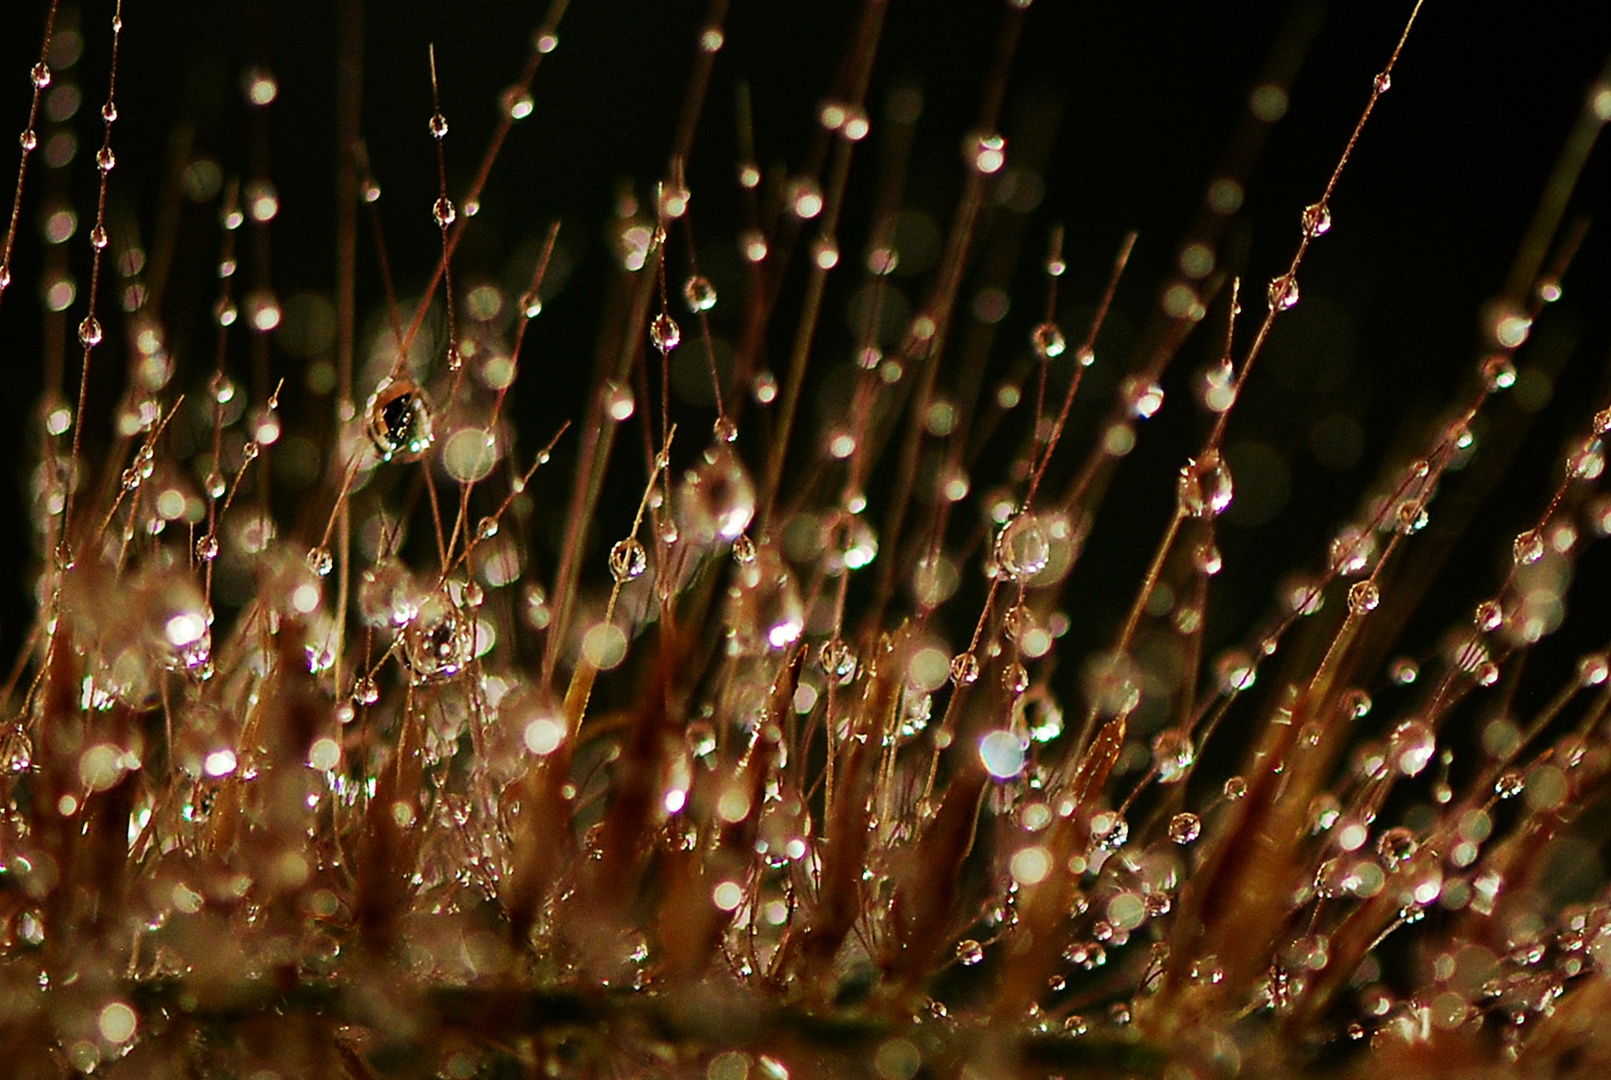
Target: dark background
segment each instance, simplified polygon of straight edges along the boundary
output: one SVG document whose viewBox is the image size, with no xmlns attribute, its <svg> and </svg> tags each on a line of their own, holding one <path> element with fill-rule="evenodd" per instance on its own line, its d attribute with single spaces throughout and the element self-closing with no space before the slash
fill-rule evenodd
<svg viewBox="0 0 1611 1080">
<path fill-rule="evenodd" d="M 1303 300 L 1274 337 L 1227 437 L 1280 464 L 1263 481 L 1239 474 L 1239 500 L 1220 536 L 1228 567 L 1215 589 L 1215 643 L 1243 637 L 1287 571 L 1317 566 L 1330 536 L 1382 469 L 1403 465 L 1435 416 L 1465 390 L 1480 350 L 1479 309 L 1500 287 L 1558 149 L 1611 45 L 1594 2 L 1537 6 L 1429 2 L 1332 202 L 1336 227 L 1314 245 L 1301 277 Z M 1262 286 L 1291 257 L 1301 208 L 1318 195 L 1408 15 L 1409 4 L 1038 3 L 1030 8 L 1007 96 L 1006 131 L 1029 115 L 1056 117 L 1043 186 L 984 386 L 1022 360 L 1045 293 L 1036 265 L 1053 221 L 1069 230 L 1059 318 L 1077 339 L 1125 230 L 1141 233 L 1064 459 L 1081 458 L 1193 219 L 1271 55 L 1299 42 L 1289 112 L 1272 128 L 1219 261 L 1251 282 L 1241 346 L 1262 310 Z M 454 266 L 461 279 L 523 284 L 543 230 L 559 218 L 565 274 L 533 327 L 514 402 L 525 458 L 564 418 L 581 419 L 612 263 L 605 230 L 621 180 L 646 199 L 665 162 L 701 22 L 700 2 L 573 2 L 534 86 L 535 114 L 515 127 Z M 282 298 L 334 289 L 336 2 L 132 4 L 122 39 L 111 195 L 114 231 L 136 229 L 149 246 L 164 203 L 170 138 L 189 124 L 195 148 L 234 175 L 250 173 L 254 154 L 280 191 L 268 264 L 243 251 L 243 279 L 267 273 Z M 399 292 L 415 298 L 440 254 L 429 208 L 437 190 L 426 47 L 435 42 L 446 116 L 449 189 L 460 198 L 495 121 L 498 94 L 520 71 L 541 4 L 394 0 L 365 4 L 363 133 L 384 195 L 379 204 Z M 1581 430 L 1605 386 L 1611 240 L 1597 223 L 1520 363 L 1560 372 L 1532 389 L 1538 413 L 1496 400 L 1492 432 L 1516 457 L 1469 526 L 1448 540 L 1450 568 L 1411 628 L 1423 646 L 1499 582 L 1512 535 L 1538 514 L 1556 478 L 1565 434 Z M 835 274 L 813 361 L 813 385 L 833 388 L 853 342 L 845 320 L 877 182 L 882 102 L 895 85 L 920 86 L 925 102 L 904 202 L 946 228 L 963 176 L 957 144 L 973 123 L 1003 4 L 892 0 L 869 96 L 873 133 L 857 152 Z M 735 0 L 688 173 L 703 261 L 719 283 L 743 220 L 734 177 L 733 86 L 751 82 L 761 166 L 801 169 L 860 9 L 850 2 Z M 8 578 L 0 597 L 0 639 L 14 656 L 32 615 L 31 584 L 40 555 L 26 516 L 39 436 L 35 408 L 48 336 L 37 298 L 43 207 L 70 197 L 81 218 L 69 247 L 80 289 L 68 326 L 82 317 L 110 5 L 78 7 L 87 46 L 71 73 L 86 97 L 75 121 L 82 148 L 62 178 L 32 161 L 10 287 L 0 305 L 0 497 Z M 1109 640 L 1171 505 L 1174 471 L 1207 429 L 1189 386 L 1224 330 L 1222 300 L 1170 368 L 1167 404 L 1120 471 L 1068 594 L 1079 649 Z M 177 256 L 162 313 L 179 368 L 174 386 L 201 393 L 214 360 L 207 315 L 216 292 L 217 206 L 185 203 L 171 230 Z M 31 1 L 0 14 L 0 132 L 21 130 L 45 4 Z M 86 461 L 105 462 L 127 343 L 111 297 L 101 299 L 109 340 L 95 355 Z M 1584 557 L 1565 632 L 1586 648 L 1611 634 L 1604 552 Z M 275 342 L 266 371 L 285 380 L 288 424 L 327 431 L 332 402 L 307 388 L 303 361 Z M 551 572 L 568 476 L 566 449 L 536 491 L 536 566 Z M 1600 214 L 1611 201 L 1611 171 L 1603 145 L 1592 159 L 1569 214 Z M 276 72 L 281 97 L 266 113 L 248 114 L 238 86 L 241 68 L 256 61 Z M 1321 461 L 1311 434 L 1327 417 L 1357 424 L 1358 459 Z M 384 297 L 366 224 L 359 243 L 359 308 L 371 328 Z M 789 283 L 767 347 L 781 375 L 798 288 Z M 248 387 L 254 379 L 247 332 L 231 335 L 230 367 Z M 607 498 L 599 553 L 633 506 Z M 1006 446 L 975 470 L 974 492 L 987 489 Z M 727 288 L 714 327 L 731 333 L 737 309 Z M 700 431 L 715 414 L 696 404 L 679 406 Z M 303 506 L 300 529 L 316 532 L 325 508 Z M 931 278 L 900 279 L 915 303 Z M 816 398 L 808 397 L 801 420 L 814 431 Z M 306 495 L 287 480 L 281 498 Z"/>
</svg>

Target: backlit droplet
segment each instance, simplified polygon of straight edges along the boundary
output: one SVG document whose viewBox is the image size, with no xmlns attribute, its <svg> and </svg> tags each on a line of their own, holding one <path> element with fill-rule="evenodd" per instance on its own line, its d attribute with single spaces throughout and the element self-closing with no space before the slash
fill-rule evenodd
<svg viewBox="0 0 1611 1080">
<path fill-rule="evenodd" d="M 1016 581 L 1027 581 L 1046 567 L 1050 556 L 1050 545 L 1038 517 L 1031 513 L 1019 513 L 1001 530 L 996 547 L 996 556 L 1003 570 Z"/>
<path fill-rule="evenodd" d="M 381 382 L 366 404 L 367 433 L 382 461 L 411 460 L 423 453 L 433 442 L 432 419 L 429 403 L 423 392 L 405 377 L 388 377 Z"/>
<path fill-rule="evenodd" d="M 1481 372 L 1485 387 L 1491 392 L 1498 392 L 1508 389 L 1514 385 L 1517 377 L 1517 371 L 1510 353 L 1495 353 L 1485 358 L 1481 365 Z"/>
<path fill-rule="evenodd" d="M 50 85 L 52 78 L 52 71 L 44 61 L 39 61 L 32 68 L 30 74 L 33 85 L 38 89 L 42 89 Z"/>
<path fill-rule="evenodd" d="M 957 943 L 956 950 L 956 955 L 959 962 L 965 966 L 975 966 L 984 960 L 984 951 L 979 942 L 973 939 L 965 939 Z"/>
<path fill-rule="evenodd" d="M 499 533 L 499 523 L 497 517 L 487 516 L 481 519 L 477 527 L 476 534 L 478 539 L 483 541 L 491 539 Z"/>
<path fill-rule="evenodd" d="M 696 275 L 688 278 L 684 285 L 683 294 L 686 302 L 691 311 L 702 312 L 710 310 L 717 302 L 717 293 L 713 284 L 704 276 Z"/>
<path fill-rule="evenodd" d="M 195 545 L 197 558 L 202 561 L 211 561 L 217 558 L 219 551 L 219 543 L 216 535 L 210 532 L 198 538 Z"/>
<path fill-rule="evenodd" d="M 979 745 L 979 756 L 987 771 L 996 779 L 1010 779 L 1022 772 L 1026 762 L 1025 748 L 1019 735 L 1007 730 L 997 730 L 988 733 L 981 738 Z"/>
<path fill-rule="evenodd" d="M 438 139 L 444 139 L 448 131 L 448 124 L 445 118 L 441 113 L 437 112 L 432 115 L 429 122 L 429 130 L 432 136 Z"/>
<path fill-rule="evenodd" d="M 1375 609 L 1378 605 L 1380 598 L 1379 589 L 1373 581 L 1365 580 L 1354 583 L 1350 588 L 1348 594 L 1348 603 L 1350 611 L 1356 615 L 1363 615 Z"/>
<path fill-rule="evenodd" d="M 1397 724 L 1390 736 L 1388 750 L 1393 765 L 1405 776 L 1415 776 L 1425 769 L 1436 749 L 1436 737 L 1431 727 L 1424 720 L 1410 719 Z"/>
<path fill-rule="evenodd" d="M 825 674 L 841 683 L 847 683 L 854 677 L 857 667 L 857 658 L 853 649 L 841 639 L 836 638 L 824 643 L 819 654 L 819 662 Z"/>
<path fill-rule="evenodd" d="M 1311 204 L 1305 208 L 1302 214 L 1302 225 L 1304 233 L 1311 237 L 1315 237 L 1326 234 L 1331 226 L 1331 213 L 1328 204 Z"/>
<path fill-rule="evenodd" d="M 950 675 L 954 683 L 958 686 L 965 686 L 970 685 L 978 679 L 980 667 L 976 654 L 971 651 L 955 654 L 950 663 Z"/>
<path fill-rule="evenodd" d="M 1391 87 L 1391 76 L 1389 72 L 1383 71 L 1376 76 L 1374 82 L 1374 86 L 1377 93 L 1386 93 Z"/>
<path fill-rule="evenodd" d="M 333 567 L 333 556 L 327 547 L 318 546 L 311 549 L 306 556 L 306 564 L 317 576 L 324 577 L 329 575 Z"/>
<path fill-rule="evenodd" d="M 628 538 L 617 542 L 612 548 L 609 557 L 609 565 L 612 576 L 618 583 L 635 579 L 643 574 L 647 567 L 647 555 L 642 543 L 635 538 Z"/>
<path fill-rule="evenodd" d="M 1418 843 L 1413 833 L 1408 828 L 1397 827 L 1386 830 L 1378 839 L 1376 849 L 1379 857 L 1384 866 L 1390 869 L 1398 867 L 1413 857 L 1418 848 Z"/>
<path fill-rule="evenodd" d="M 513 120 L 521 120 L 531 115 L 534 107 L 534 102 L 531 94 L 523 88 L 516 86 L 505 91 L 502 102 L 505 113 Z"/>
<path fill-rule="evenodd" d="M 731 418 L 723 415 L 717 418 L 713 425 L 713 437 L 719 443 L 732 443 L 736 441 L 738 434 L 737 426 Z"/>
<path fill-rule="evenodd" d="M 989 175 L 999 172 L 1005 164 L 1005 139 L 997 132 L 975 131 L 964 137 L 962 150 L 964 158 L 971 167 L 981 174 Z"/>
<path fill-rule="evenodd" d="M 824 200 L 821 188 L 815 180 L 810 178 L 797 178 L 789 183 L 785 196 L 785 202 L 792 213 L 800 219 L 807 220 L 814 218 L 822 212 Z"/>
<path fill-rule="evenodd" d="M 352 695 L 355 702 L 361 705 L 372 705 L 380 698 L 379 689 L 374 679 L 368 675 L 364 675 L 355 682 Z"/>
<path fill-rule="evenodd" d="M 115 167 L 116 159 L 114 154 L 110 147 L 102 147 L 97 154 L 96 160 L 98 169 L 102 174 L 109 173 Z"/>
<path fill-rule="evenodd" d="M 1011 697 L 1020 697 L 1028 688 L 1030 680 L 1027 670 L 1022 663 L 1013 662 L 1006 665 L 1002 673 L 1002 686 Z"/>
<path fill-rule="evenodd" d="M 433 204 L 432 213 L 433 218 L 439 226 L 445 228 L 450 225 L 456 220 L 457 212 L 453 202 L 445 196 L 439 196 Z"/>
<path fill-rule="evenodd" d="M 26 153 L 31 152 L 37 148 L 37 135 L 33 128 L 28 128 L 23 131 L 19 137 L 19 143 L 22 149 Z"/>
<path fill-rule="evenodd" d="M 1159 782 L 1165 784 L 1177 783 L 1186 777 L 1195 760 L 1195 749 L 1189 733 L 1181 728 L 1169 728 L 1154 736 L 1152 743 L 1153 766 Z"/>
<path fill-rule="evenodd" d="M 1048 360 L 1064 354 L 1066 347 L 1066 340 L 1059 326 L 1054 322 L 1047 321 L 1037 325 L 1031 333 L 1031 344 L 1037 356 L 1044 360 Z"/>
<path fill-rule="evenodd" d="M 662 312 L 653 319 L 650 328 L 650 340 L 658 350 L 664 354 L 668 353 L 677 348 L 680 343 L 680 330 L 676 322 L 667 314 Z"/>
<path fill-rule="evenodd" d="M 1542 558 L 1544 551 L 1544 545 L 1543 538 L 1537 530 L 1529 530 L 1518 535 L 1514 541 L 1513 550 L 1514 561 L 1519 565 L 1529 565 L 1537 562 Z"/>
<path fill-rule="evenodd" d="M 1199 460 L 1189 460 L 1180 473 L 1177 492 L 1179 506 L 1186 514 L 1196 517 L 1212 517 L 1222 513 L 1231 503 L 1234 491 L 1230 470 L 1217 451 L 1210 450 Z"/>
<path fill-rule="evenodd" d="M 1478 629 L 1484 632 L 1490 632 L 1496 629 L 1503 623 L 1503 609 L 1499 601 L 1495 599 L 1488 599 L 1479 604 L 1474 611 L 1473 622 Z"/>
<path fill-rule="evenodd" d="M 80 322 L 78 329 L 79 342 L 86 347 L 94 347 L 102 341 L 102 326 L 94 316 L 88 316 Z"/>
<path fill-rule="evenodd" d="M 1277 310 L 1287 310 L 1295 306 L 1301 297 L 1296 278 L 1289 273 L 1271 280 L 1268 289 L 1268 303 L 1271 308 Z"/>
<path fill-rule="evenodd" d="M 678 491 L 674 506 L 679 530 L 697 543 L 732 542 L 748 527 L 755 514 L 755 488 L 747 470 L 728 444 L 718 444 L 706 452 L 705 460 L 687 473 Z"/>
<path fill-rule="evenodd" d="M 464 615 L 444 592 L 431 593 L 421 602 L 416 616 L 405 628 L 403 634 L 403 655 L 416 683 L 446 680 L 460 673 L 473 656 L 475 631 L 474 620 Z"/>
<path fill-rule="evenodd" d="M 1201 831 L 1201 821 L 1197 814 L 1189 812 L 1182 812 L 1174 815 L 1169 822 L 1168 829 L 1169 838 L 1175 843 L 1181 845 L 1189 844 L 1197 839 Z"/>
</svg>

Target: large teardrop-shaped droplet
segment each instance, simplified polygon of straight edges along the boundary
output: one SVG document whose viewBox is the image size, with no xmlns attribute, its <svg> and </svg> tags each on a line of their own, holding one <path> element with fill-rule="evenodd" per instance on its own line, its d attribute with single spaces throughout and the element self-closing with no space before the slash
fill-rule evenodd
<svg viewBox="0 0 1611 1080">
<path fill-rule="evenodd" d="M 381 382 L 366 404 L 367 432 L 382 461 L 415 459 L 427 449 L 433 441 L 432 418 L 429 401 L 424 392 L 406 377 L 388 377 Z"/>
<path fill-rule="evenodd" d="M 703 461 L 687 473 L 678 491 L 675 511 L 680 534 L 697 544 L 731 543 L 743 533 L 754 517 L 756 496 L 754 484 L 738 455 L 729 446 L 718 444 L 707 450 Z"/>
</svg>

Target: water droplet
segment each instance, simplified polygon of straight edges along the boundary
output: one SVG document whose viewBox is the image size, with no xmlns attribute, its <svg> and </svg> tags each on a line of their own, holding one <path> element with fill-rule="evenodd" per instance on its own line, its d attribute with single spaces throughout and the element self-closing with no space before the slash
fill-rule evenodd
<svg viewBox="0 0 1611 1080">
<path fill-rule="evenodd" d="M 694 312 L 708 311 L 717 304 L 717 292 L 713 284 L 705 276 L 695 275 L 689 277 L 684 285 L 683 294 L 689 309 Z"/>
<path fill-rule="evenodd" d="M 134 468 L 130 468 L 123 471 L 121 478 L 121 485 L 124 491 L 134 491 L 140 486 L 142 478 L 139 471 Z"/>
<path fill-rule="evenodd" d="M 1375 555 L 1376 543 L 1373 534 L 1354 526 L 1347 526 L 1341 530 L 1333 540 L 1330 549 L 1331 568 L 1340 575 L 1347 576 L 1363 571 Z"/>
<path fill-rule="evenodd" d="M 1169 822 L 1168 829 L 1169 838 L 1175 843 L 1181 845 L 1189 844 L 1197 839 L 1201 831 L 1201 820 L 1197 814 L 1189 812 L 1182 812 L 1174 815 Z"/>
<path fill-rule="evenodd" d="M 997 779 L 1011 779 L 1023 771 L 1026 763 L 1026 749 L 1020 736 L 1009 730 L 996 730 L 988 733 L 980 739 L 978 750 L 980 759 L 988 772 Z"/>
<path fill-rule="evenodd" d="M 37 146 L 37 136 L 33 128 L 28 128 L 23 130 L 19 138 L 19 143 L 22 149 L 25 153 L 32 152 Z"/>
<path fill-rule="evenodd" d="M 1023 664 L 1016 662 L 1005 665 L 1002 674 L 1003 687 L 1009 695 L 1016 698 L 1020 696 L 1027 690 L 1030 680 L 1029 675 Z"/>
<path fill-rule="evenodd" d="M 756 557 L 756 549 L 754 543 L 747 535 L 741 534 L 733 542 L 732 554 L 735 561 L 742 565 L 747 565 L 753 563 Z"/>
<path fill-rule="evenodd" d="M 981 174 L 989 175 L 999 172 L 1005 164 L 1005 140 L 998 132 L 974 131 L 964 137 L 962 148 L 964 159 L 968 165 Z"/>
<path fill-rule="evenodd" d="M 1423 771 L 1433 756 L 1436 746 L 1435 734 L 1428 724 L 1418 719 L 1408 719 L 1398 724 L 1389 736 L 1388 752 L 1399 772 L 1406 776 L 1414 776 Z"/>
<path fill-rule="evenodd" d="M 209 532 L 198 538 L 195 545 L 196 557 L 203 562 L 211 561 L 217 558 L 219 551 L 219 543 L 216 534 Z"/>
<path fill-rule="evenodd" d="M 841 639 L 835 638 L 823 644 L 819 657 L 819 662 L 825 674 L 843 684 L 850 682 L 854 677 L 857 667 L 857 658 L 853 649 Z"/>
<path fill-rule="evenodd" d="M 316 546 L 307 553 L 306 562 L 309 568 L 319 577 L 327 577 L 333 568 L 333 557 L 328 548 L 321 546 Z"/>
<path fill-rule="evenodd" d="M 1223 512 L 1231 503 L 1234 491 L 1233 480 L 1228 466 L 1217 451 L 1209 449 L 1200 460 L 1189 460 L 1180 472 L 1177 493 L 1178 504 L 1183 511 L 1192 517 L 1213 517 Z"/>
<path fill-rule="evenodd" d="M 497 517 L 487 516 L 482 518 L 478 524 L 476 532 L 478 540 L 485 541 L 491 539 L 499 533 L 499 523 Z"/>
<path fill-rule="evenodd" d="M 713 425 L 713 438 L 720 443 L 732 443 L 736 441 L 738 434 L 737 426 L 729 417 L 722 415 L 717 418 Z"/>
<path fill-rule="evenodd" d="M 1296 278 L 1291 274 L 1286 274 L 1273 279 L 1268 286 L 1268 303 L 1271 308 L 1277 310 L 1287 310 L 1293 307 L 1300 301 L 1300 291 Z"/>
<path fill-rule="evenodd" d="M 457 212 L 453 202 L 445 196 L 440 196 L 433 202 L 432 213 L 433 218 L 440 227 L 446 228 L 456 220 Z"/>
<path fill-rule="evenodd" d="M 972 650 L 955 655 L 950 662 L 950 677 L 958 687 L 970 685 L 978 679 L 980 670 L 979 660 Z"/>
<path fill-rule="evenodd" d="M 405 377 L 388 377 L 381 382 L 366 404 L 367 433 L 382 461 L 411 460 L 423 453 L 433 442 L 432 421 L 429 403 L 423 392 Z"/>
<path fill-rule="evenodd" d="M 101 324 L 94 316 L 88 316 L 80 322 L 78 329 L 78 336 L 81 343 L 87 348 L 97 346 L 102 340 L 103 334 Z"/>
<path fill-rule="evenodd" d="M 1497 778 L 1494 785 L 1495 794 L 1500 799 L 1509 799 L 1521 794 L 1525 786 L 1525 780 L 1523 774 L 1517 771 L 1507 771 Z"/>
<path fill-rule="evenodd" d="M 821 189 L 815 179 L 803 177 L 790 181 L 785 193 L 785 203 L 794 215 L 803 220 L 808 220 L 820 215 L 824 206 L 824 199 Z M 752 257 L 752 261 L 760 260 Z"/>
<path fill-rule="evenodd" d="M 1348 605 L 1351 613 L 1355 615 L 1363 615 L 1375 609 L 1379 605 L 1380 595 L 1378 586 L 1372 580 L 1365 580 L 1354 583 L 1350 588 L 1348 594 Z"/>
<path fill-rule="evenodd" d="M 1170 728 L 1158 733 L 1152 740 L 1153 765 L 1159 782 L 1165 784 L 1177 783 L 1185 778 L 1195 759 L 1195 749 L 1189 733 L 1181 728 Z"/>
<path fill-rule="evenodd" d="M 982 962 L 984 958 L 984 951 L 979 942 L 973 939 L 964 939 L 956 945 L 956 955 L 959 962 L 965 966 L 974 966 Z"/>
<path fill-rule="evenodd" d="M 35 88 L 42 89 L 50 85 L 52 78 L 52 73 L 47 63 L 41 60 L 32 67 L 30 74 L 32 82 Z"/>
<path fill-rule="evenodd" d="M 1503 607 L 1498 599 L 1488 599 L 1478 604 L 1473 614 L 1473 623 L 1481 632 L 1490 632 L 1498 628 L 1503 623 Z"/>
<path fill-rule="evenodd" d="M 1250 654 L 1245 650 L 1237 647 L 1224 650 L 1215 660 L 1215 669 L 1221 693 L 1232 695 L 1248 689 L 1256 682 L 1257 671 Z"/>
<path fill-rule="evenodd" d="M 662 312 L 653 319 L 650 328 L 650 336 L 652 344 L 663 354 L 667 354 L 678 347 L 680 343 L 680 330 L 677 324 L 669 314 Z"/>
<path fill-rule="evenodd" d="M 417 683 L 445 680 L 459 674 L 474 655 L 475 622 L 464 615 L 444 592 L 431 593 L 420 603 L 418 613 L 403 632 L 404 658 Z"/>
<path fill-rule="evenodd" d="M 1222 788 L 1223 795 L 1230 800 L 1239 800 L 1245 797 L 1247 792 L 1246 780 L 1238 775 L 1233 775 L 1226 780 Z"/>
<path fill-rule="evenodd" d="M 502 98 L 502 103 L 505 114 L 511 119 L 517 121 L 530 116 L 534 108 L 534 103 L 532 95 L 522 87 L 514 86 L 506 90 Z"/>
<path fill-rule="evenodd" d="M 261 445 L 257 440 L 253 439 L 247 441 L 242 448 L 241 454 L 244 462 L 250 462 L 256 459 L 261 453 Z"/>
<path fill-rule="evenodd" d="M 647 567 L 647 555 L 642 543 L 635 538 L 628 538 L 617 542 L 612 548 L 609 557 L 609 565 L 612 576 L 617 582 L 624 582 L 635 579 L 643 574 Z"/>
<path fill-rule="evenodd" d="M 1311 204 L 1305 208 L 1302 214 L 1302 227 L 1305 234 L 1311 237 L 1317 237 L 1328 232 L 1332 223 L 1331 212 L 1328 204 Z"/>
<path fill-rule="evenodd" d="M 1050 554 L 1050 545 L 1038 517 L 1032 513 L 1020 512 L 1004 527 L 999 535 L 996 547 L 996 557 L 1003 570 L 1016 581 L 1023 582 L 1033 577 L 1048 565 Z"/>
<path fill-rule="evenodd" d="M 1516 368 L 1510 353 L 1495 353 L 1485 358 L 1481 365 L 1481 373 L 1485 387 L 1491 392 L 1498 392 L 1514 386 L 1517 376 Z"/>
<path fill-rule="evenodd" d="M 696 543 L 733 542 L 748 527 L 755 514 L 755 488 L 748 472 L 734 451 L 727 444 L 718 444 L 706 452 L 705 460 L 686 474 L 678 490 L 675 506 L 676 518 L 680 531 Z"/>
<path fill-rule="evenodd" d="M 1541 534 L 1536 530 L 1529 530 L 1519 534 L 1514 541 L 1513 550 L 1514 561 L 1518 565 L 1530 565 L 1538 562 L 1544 554 L 1544 543 Z"/>
<path fill-rule="evenodd" d="M 1378 94 L 1387 92 L 1391 87 L 1391 76 L 1389 72 L 1383 71 L 1376 76 L 1374 80 L 1374 88 Z"/>
<path fill-rule="evenodd" d="M 378 686 L 373 678 L 366 674 L 355 682 L 352 694 L 353 700 L 360 705 L 371 705 L 379 700 L 380 695 Z"/>
<path fill-rule="evenodd" d="M 1389 869 L 1393 869 L 1411 859 L 1418 849 L 1418 843 L 1413 833 L 1408 828 L 1396 827 L 1387 830 L 1378 838 L 1376 849 L 1382 864 Z"/>
<path fill-rule="evenodd" d="M 1044 360 L 1049 360 L 1063 354 L 1066 349 L 1066 340 L 1059 326 L 1055 322 L 1047 321 L 1036 326 L 1031 333 L 1031 344 L 1037 356 Z"/>
<path fill-rule="evenodd" d="M 102 174 L 109 173 L 115 167 L 116 159 L 114 154 L 110 147 L 103 146 L 98 152 L 96 157 L 97 167 Z"/>
<path fill-rule="evenodd" d="M 440 140 L 444 138 L 448 132 L 448 124 L 444 116 L 439 112 L 432 114 L 429 123 L 429 130 L 432 136 Z"/>
<path fill-rule="evenodd" d="M 1149 419 L 1157 413 L 1164 401 L 1164 389 L 1154 380 L 1142 380 L 1131 377 L 1125 380 L 1121 390 L 1127 411 L 1136 419 Z"/>
</svg>

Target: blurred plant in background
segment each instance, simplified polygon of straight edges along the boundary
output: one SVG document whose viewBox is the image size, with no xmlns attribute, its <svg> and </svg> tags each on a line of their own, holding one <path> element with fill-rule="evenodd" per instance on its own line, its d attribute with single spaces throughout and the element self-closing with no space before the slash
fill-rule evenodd
<svg viewBox="0 0 1611 1080">
<path fill-rule="evenodd" d="M 14 527 L 0 837 L 0 1023 L 14 1076 L 760 1076 L 1466 1074 L 1599 1076 L 1611 1058 L 1611 906 L 1603 863 L 1608 709 L 1604 467 L 1606 258 L 1588 219 L 1608 188 L 1594 142 L 1611 115 L 1611 75 L 1580 33 L 1428 12 L 1079 13 L 1025 0 L 979 5 L 954 25 L 882 0 L 807 11 L 668 5 L 633 20 L 555 0 L 546 12 L 245 8 L 185 15 L 49 2 L 4 16 L 22 161 L 0 264 L 0 317 L 23 519 Z M 1474 81 L 1453 59 L 1539 45 L 1525 79 Z"/>
</svg>

